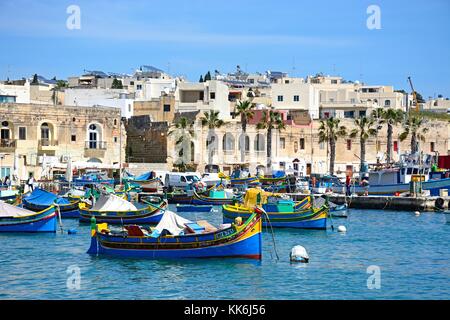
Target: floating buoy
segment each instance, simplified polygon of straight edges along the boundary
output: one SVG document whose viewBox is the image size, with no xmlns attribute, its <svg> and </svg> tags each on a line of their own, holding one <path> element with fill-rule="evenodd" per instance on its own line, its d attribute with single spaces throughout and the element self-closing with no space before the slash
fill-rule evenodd
<svg viewBox="0 0 450 320">
<path fill-rule="evenodd" d="M 420 216 L 420 212 L 418 211 L 416 211 L 414 212 L 415 216 Z"/>
<path fill-rule="evenodd" d="M 306 250 L 303 246 L 297 245 L 292 248 L 290 254 L 290 260 L 291 262 L 295 262 L 308 263 L 309 261 L 309 256 Z"/>
<path fill-rule="evenodd" d="M 68 232 L 68 234 L 76 234 L 77 232 L 77 230 L 75 229 L 69 229 Z"/>
<path fill-rule="evenodd" d="M 347 231 L 346 227 L 342 225 L 340 225 L 340 227 L 339 225 L 337 229 L 338 231 L 339 232 L 343 232 L 343 233 Z"/>
</svg>

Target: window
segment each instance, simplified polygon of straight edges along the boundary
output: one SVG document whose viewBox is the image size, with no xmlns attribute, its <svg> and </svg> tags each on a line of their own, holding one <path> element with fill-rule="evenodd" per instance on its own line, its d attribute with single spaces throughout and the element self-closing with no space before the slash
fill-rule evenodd
<svg viewBox="0 0 450 320">
<path fill-rule="evenodd" d="M 211 100 L 215 99 L 215 92 L 211 92 L 210 94 L 210 98 Z"/>
<path fill-rule="evenodd" d="M 285 82 L 285 84 L 289 84 L 289 80 L 285 80 L 284 84 Z"/>
<path fill-rule="evenodd" d="M 19 140 L 26 140 L 26 127 L 19 127 Z"/>
<path fill-rule="evenodd" d="M 248 82 L 252 84 L 254 83 L 254 79 L 249 79 Z"/>
<path fill-rule="evenodd" d="M 349 139 L 348 138 L 346 142 L 347 144 L 347 150 L 351 150 L 352 145 L 352 141 Z"/>
<path fill-rule="evenodd" d="M 325 144 L 323 141 L 319 143 L 319 149 L 323 150 L 325 146 Z"/>
<path fill-rule="evenodd" d="M 393 148 L 395 152 L 398 152 L 398 141 L 394 141 L 393 144 Z"/>
<path fill-rule="evenodd" d="M 134 81 L 130 81 L 130 85 L 134 85 Z"/>
<path fill-rule="evenodd" d="M 430 142 L 430 152 L 435 152 L 435 142 Z"/>
<path fill-rule="evenodd" d="M 230 133 L 226 133 L 223 137 L 223 150 L 226 151 L 233 151 L 235 147 L 235 141 L 233 135 Z"/>
<path fill-rule="evenodd" d="M 114 143 L 117 143 L 118 142 L 118 138 L 116 137 L 114 137 Z"/>
<path fill-rule="evenodd" d="M 114 119 L 114 126 L 118 125 L 117 124 L 117 119 Z"/>
<path fill-rule="evenodd" d="M 305 148 L 305 139 L 304 138 L 300 138 L 300 150 L 304 150 Z"/>
<path fill-rule="evenodd" d="M 354 111 L 344 111 L 344 118 L 354 118 Z"/>
<path fill-rule="evenodd" d="M 136 86 L 136 90 L 142 90 L 142 85 L 141 84 L 137 84 Z"/>
<path fill-rule="evenodd" d="M 170 104 L 164 104 L 163 109 L 164 112 L 170 112 Z"/>
<path fill-rule="evenodd" d="M 336 80 L 331 80 L 331 84 L 336 84 L 339 82 Z"/>
<path fill-rule="evenodd" d="M 71 142 L 76 142 L 76 135 L 72 134 L 71 137 Z"/>
<path fill-rule="evenodd" d="M 265 140 L 264 135 L 260 134 L 257 134 L 255 138 L 255 142 L 254 147 L 255 151 L 264 151 L 265 149 Z"/>
<path fill-rule="evenodd" d="M 299 95 L 294 95 L 293 99 L 295 103 L 296 102 L 299 102 Z"/>
<path fill-rule="evenodd" d="M 390 106 L 391 105 L 391 101 L 389 100 L 385 100 L 385 106 Z"/>
<path fill-rule="evenodd" d="M 131 104 L 128 104 L 128 111 L 131 112 L 132 111 Z"/>
<path fill-rule="evenodd" d="M 279 102 L 283 102 L 283 96 L 282 95 L 278 95 L 277 97 L 277 101 Z"/>
<path fill-rule="evenodd" d="M 283 138 L 280 138 L 280 149 L 285 149 L 285 138 L 281 137 Z"/>
<path fill-rule="evenodd" d="M 355 98 L 351 98 L 350 101 L 352 103 L 356 103 L 356 99 Z"/>
<path fill-rule="evenodd" d="M 359 117 L 365 117 L 366 115 L 366 111 L 365 110 L 363 111 L 359 111 Z"/>
</svg>

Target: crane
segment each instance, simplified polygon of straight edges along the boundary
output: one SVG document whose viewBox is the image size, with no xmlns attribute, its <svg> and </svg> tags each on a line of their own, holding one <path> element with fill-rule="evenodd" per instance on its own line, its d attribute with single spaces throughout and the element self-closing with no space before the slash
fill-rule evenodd
<svg viewBox="0 0 450 320">
<path fill-rule="evenodd" d="M 417 99 L 416 91 L 414 89 L 412 81 L 410 76 L 408 76 L 408 80 L 411 87 L 412 92 L 413 96 L 413 100 L 415 104 L 416 112 L 420 111 L 419 110 L 419 105 Z"/>
</svg>

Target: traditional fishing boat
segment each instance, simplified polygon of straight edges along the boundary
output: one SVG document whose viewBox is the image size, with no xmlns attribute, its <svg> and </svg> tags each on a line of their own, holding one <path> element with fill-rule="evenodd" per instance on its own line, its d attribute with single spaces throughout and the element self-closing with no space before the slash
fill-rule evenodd
<svg viewBox="0 0 450 320">
<path fill-rule="evenodd" d="M 19 190 L 5 189 L 1 190 L 0 191 L 0 201 L 12 200 L 16 198 L 19 193 Z"/>
<path fill-rule="evenodd" d="M 215 205 L 232 204 L 237 201 L 239 201 L 242 197 L 242 195 L 235 195 L 232 189 L 227 189 L 220 188 L 216 189 L 209 190 L 208 196 L 203 195 L 197 193 L 194 189 L 192 201 L 191 203 L 195 205 Z"/>
<path fill-rule="evenodd" d="M 153 229 L 148 229 L 135 225 L 129 225 L 118 231 L 109 230 L 107 224 L 98 224 L 94 221 L 91 225 L 91 244 L 87 253 L 95 255 L 108 255 L 122 257 L 159 259 L 199 258 L 236 257 L 260 259 L 262 255 L 261 218 L 261 211 L 255 210 L 243 224 L 231 224 L 219 230 L 206 222 L 192 222 L 177 215 L 167 209 L 158 225 Z"/>
<path fill-rule="evenodd" d="M 313 229 L 326 229 L 326 224 L 328 212 L 328 207 L 324 205 L 318 208 L 314 208 L 311 204 L 311 197 L 309 196 L 299 202 L 295 202 L 290 199 L 284 199 L 282 195 L 266 192 L 260 189 L 252 188 L 247 190 L 242 204 L 230 205 L 223 205 L 223 219 L 224 223 L 232 221 L 238 217 L 245 219 L 249 217 L 254 211 L 254 206 L 261 206 L 267 212 L 267 216 L 263 220 L 263 226 L 269 223 L 274 227 L 283 227 Z"/>
<path fill-rule="evenodd" d="M 15 206 L 6 203 L 0 200 L 0 232 L 56 232 L 57 224 L 57 214 L 54 206 L 50 206 L 39 212 L 35 212 Z"/>
<path fill-rule="evenodd" d="M 132 182 L 137 184 L 141 187 L 144 192 L 157 192 L 162 188 L 162 184 L 161 180 L 157 177 L 156 178 L 154 173 L 150 171 L 143 174 L 137 177 L 134 177 L 127 180 L 127 181 Z"/>
<path fill-rule="evenodd" d="M 158 201 L 153 200 L 152 202 L 148 201 L 144 203 L 140 202 L 130 202 L 113 194 L 108 195 L 101 195 L 92 207 L 90 207 L 85 203 L 80 203 L 79 207 L 80 213 L 80 222 L 90 222 L 91 218 L 95 217 L 98 222 L 105 222 L 113 224 L 155 224 L 159 222 L 162 216 L 163 210 L 168 204 L 162 199 L 158 197 Z"/>
<path fill-rule="evenodd" d="M 76 186 L 81 186 L 93 184 L 107 184 L 114 185 L 115 180 L 107 177 L 108 176 L 104 173 L 98 172 L 91 172 L 93 173 L 88 173 L 81 176 L 82 177 L 75 178 L 72 183 Z"/>
<path fill-rule="evenodd" d="M 24 208 L 34 211 L 42 211 L 50 206 L 55 205 L 59 210 L 61 214 L 61 218 L 78 218 L 79 214 L 78 205 L 80 202 L 79 200 L 71 201 L 63 197 L 59 197 L 56 195 L 43 189 L 35 188 L 32 193 L 27 194 L 22 197 L 22 203 Z"/>
</svg>

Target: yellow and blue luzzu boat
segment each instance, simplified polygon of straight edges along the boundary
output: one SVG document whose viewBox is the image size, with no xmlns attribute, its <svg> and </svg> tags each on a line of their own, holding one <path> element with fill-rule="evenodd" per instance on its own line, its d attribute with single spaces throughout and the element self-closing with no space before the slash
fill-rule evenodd
<svg viewBox="0 0 450 320">
<path fill-rule="evenodd" d="M 41 211 L 35 212 L 5 203 L 6 202 L 0 202 L 0 232 L 56 232 L 57 224 L 57 214 L 54 206 L 50 206 Z"/>
<path fill-rule="evenodd" d="M 246 218 L 253 214 L 255 206 L 261 206 L 266 211 L 267 215 L 263 221 L 263 225 L 268 224 L 267 217 L 270 223 L 274 227 L 301 228 L 310 229 L 326 229 L 326 224 L 328 212 L 328 207 L 325 205 L 319 208 L 314 208 L 311 204 L 311 199 L 309 196 L 299 202 L 283 199 L 280 194 L 266 192 L 260 189 L 253 188 L 246 191 L 243 204 L 229 205 L 223 205 L 223 222 L 226 223 L 233 221 L 238 217 Z"/>
<path fill-rule="evenodd" d="M 201 258 L 236 257 L 256 259 L 261 259 L 262 253 L 262 233 L 261 212 L 255 212 L 241 225 L 233 224 L 223 229 L 213 229 L 207 230 L 200 228 L 188 228 L 193 232 L 163 233 L 155 233 L 155 231 L 147 230 L 136 225 L 124 226 L 125 231 L 116 232 L 109 230 L 107 224 L 96 224 L 95 220 L 91 224 L 91 244 L 87 253 L 95 255 L 108 255 L 121 257 L 157 259 Z M 165 211 L 165 216 L 161 222 L 176 221 L 178 226 L 185 222 L 185 230 L 191 225 L 190 221 L 177 216 L 172 211 Z"/>
<path fill-rule="evenodd" d="M 158 202 L 149 202 L 143 203 L 137 202 L 131 203 L 124 199 L 112 194 L 106 196 L 102 194 L 92 208 L 84 202 L 79 204 L 80 216 L 80 222 L 90 222 L 93 216 L 99 222 L 104 222 L 114 224 L 155 224 L 159 222 L 162 216 L 164 209 L 168 204 L 163 199 L 159 198 Z"/>
</svg>

